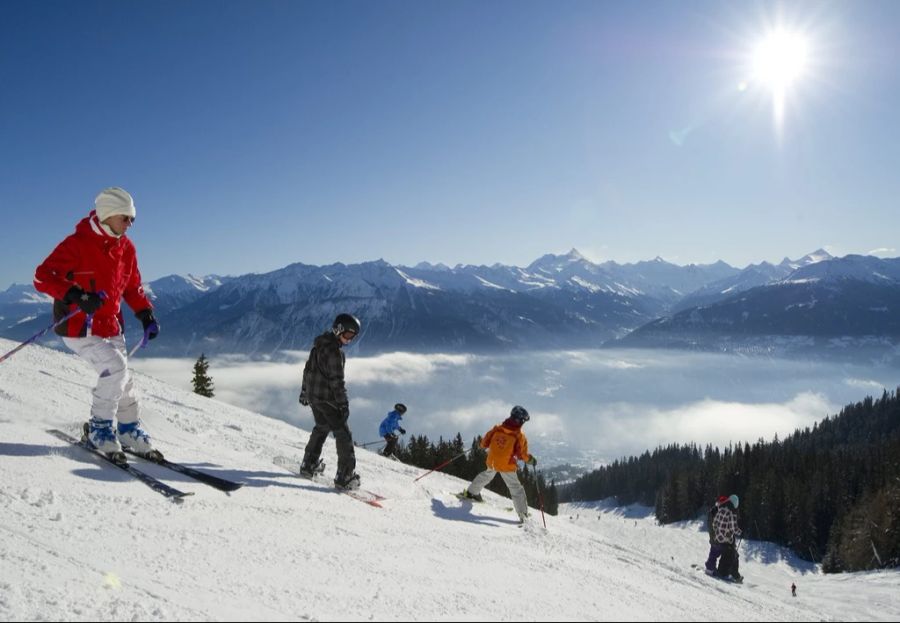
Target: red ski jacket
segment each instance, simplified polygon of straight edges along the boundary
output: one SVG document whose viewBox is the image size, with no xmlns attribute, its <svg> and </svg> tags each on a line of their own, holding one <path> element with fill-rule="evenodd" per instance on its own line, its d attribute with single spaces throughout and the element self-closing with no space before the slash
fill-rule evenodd
<svg viewBox="0 0 900 623">
<path fill-rule="evenodd" d="M 67 291 L 76 284 L 86 291 L 106 292 L 107 302 L 94 314 L 90 334 L 101 337 L 112 337 L 122 333 L 123 321 L 120 309 L 120 301 L 123 297 L 134 313 L 153 307 L 144 292 L 133 243 L 124 235 L 117 238 L 109 234 L 101 227 L 95 212 L 91 211 L 90 215 L 79 222 L 74 233 L 65 238 L 35 270 L 34 288 L 54 298 L 54 319 L 59 320 L 69 313 L 78 309 L 77 305 L 67 305 L 63 300 Z M 87 335 L 86 317 L 82 312 L 57 327 L 57 334 L 70 337 L 83 337 Z"/>
</svg>

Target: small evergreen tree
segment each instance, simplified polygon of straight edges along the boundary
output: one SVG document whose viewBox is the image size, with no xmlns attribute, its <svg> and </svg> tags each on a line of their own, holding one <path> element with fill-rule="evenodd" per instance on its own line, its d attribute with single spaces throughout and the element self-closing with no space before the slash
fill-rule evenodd
<svg viewBox="0 0 900 623">
<path fill-rule="evenodd" d="M 213 380 L 208 374 L 209 362 L 202 353 L 193 369 L 193 383 L 194 393 L 207 397 L 214 397 L 214 385 Z"/>
</svg>

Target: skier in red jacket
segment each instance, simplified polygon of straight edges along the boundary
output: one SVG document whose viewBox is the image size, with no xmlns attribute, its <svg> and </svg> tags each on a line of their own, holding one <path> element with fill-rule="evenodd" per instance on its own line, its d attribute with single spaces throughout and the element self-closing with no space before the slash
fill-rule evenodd
<svg viewBox="0 0 900 623">
<path fill-rule="evenodd" d="M 73 312 L 79 312 L 56 328 L 65 345 L 87 361 L 100 375 L 94 390 L 88 439 L 98 450 L 122 458 L 122 445 L 130 447 L 136 452 L 146 454 L 153 450 L 152 443 L 140 420 L 138 401 L 134 392 L 132 374 L 128 369 L 120 302 L 123 297 L 143 325 L 146 337 L 153 340 L 159 332 L 159 325 L 154 317 L 152 306 L 143 289 L 134 246 L 125 233 L 135 221 L 136 212 L 132 196 L 120 187 L 109 187 L 95 198 L 95 209 L 77 224 L 75 232 L 64 239 L 36 269 L 34 285 L 37 290 L 54 297 L 54 319 L 59 320 Z"/>
</svg>

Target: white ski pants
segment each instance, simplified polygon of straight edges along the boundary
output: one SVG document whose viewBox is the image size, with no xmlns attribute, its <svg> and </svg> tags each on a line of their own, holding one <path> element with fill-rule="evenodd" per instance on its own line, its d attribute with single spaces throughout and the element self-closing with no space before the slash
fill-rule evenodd
<svg viewBox="0 0 900 623">
<path fill-rule="evenodd" d="M 81 338 L 64 337 L 63 342 L 74 352 L 89 363 L 99 374 L 98 382 L 93 391 L 93 401 L 91 411 L 92 418 L 99 420 L 117 420 L 121 423 L 130 423 L 137 422 L 139 418 L 139 411 L 137 399 L 134 393 L 132 372 L 127 368 L 127 354 L 123 335 L 107 338 L 92 336 Z"/>
<path fill-rule="evenodd" d="M 513 502 L 514 508 L 521 519 L 527 516 L 527 499 L 525 490 L 521 484 L 515 471 L 507 472 L 498 472 L 492 469 L 487 469 L 477 475 L 468 488 L 469 492 L 474 495 L 480 494 L 483 488 L 491 482 L 497 473 L 499 473 L 509 490 Z"/>
</svg>

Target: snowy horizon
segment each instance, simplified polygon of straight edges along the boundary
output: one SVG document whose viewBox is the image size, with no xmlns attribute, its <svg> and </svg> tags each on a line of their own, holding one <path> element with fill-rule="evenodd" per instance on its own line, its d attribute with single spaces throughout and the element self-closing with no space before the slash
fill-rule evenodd
<svg viewBox="0 0 900 623">
<path fill-rule="evenodd" d="M 743 586 L 713 580 L 690 567 L 706 558 L 707 538 L 700 521 L 658 527 L 646 507 L 617 508 L 609 503 L 562 505 L 559 517 L 546 516 L 546 531 L 536 509 L 525 529 L 517 526 L 507 499 L 488 493 L 483 506 L 462 502 L 453 495 L 467 483 L 437 472 L 415 482 L 425 471 L 356 449 L 363 487 L 385 495 L 382 509 L 373 508 L 320 484 L 299 480 L 272 463 L 276 456 L 299 457 L 307 439 L 306 431 L 255 413 L 181 390 L 141 373 L 135 373 L 146 426 L 168 458 L 245 484 L 230 496 L 154 465 L 141 464 L 143 469 L 193 495 L 178 506 L 83 450 L 49 436 L 48 427 L 75 433 L 87 415 L 95 373 L 74 356 L 31 345 L 0 367 L 0 559 L 0 620 L 450 620 L 897 620 L 900 616 L 900 571 L 827 575 L 775 545 L 746 541 L 741 545 Z M 334 443 L 328 440 L 323 456 L 331 472 L 335 464 Z M 790 583 L 798 584 L 798 598 L 790 597 Z M 0 339 L 0 351 L 15 345 Z"/>
<path fill-rule="evenodd" d="M 785 436 L 838 413 L 843 406 L 897 387 L 897 367 L 811 361 L 644 349 L 601 349 L 572 351 L 539 351 L 499 355 L 392 353 L 370 356 L 347 355 L 346 373 L 354 435 L 362 442 L 378 440 L 377 425 L 395 402 L 403 402 L 410 410 L 403 420 L 409 433 L 447 439 L 461 433 L 465 441 L 484 433 L 516 403 L 530 409 L 529 438 L 534 452 L 547 461 L 590 467 L 672 443 L 727 445 Z M 290 351 L 279 360 L 257 361 L 238 356 L 208 357 L 217 399 L 308 429 L 313 425 L 309 411 L 297 407 L 300 374 L 308 352 Z M 133 360 L 134 369 L 189 391 L 195 359 L 153 358 L 149 348 Z"/>
</svg>

